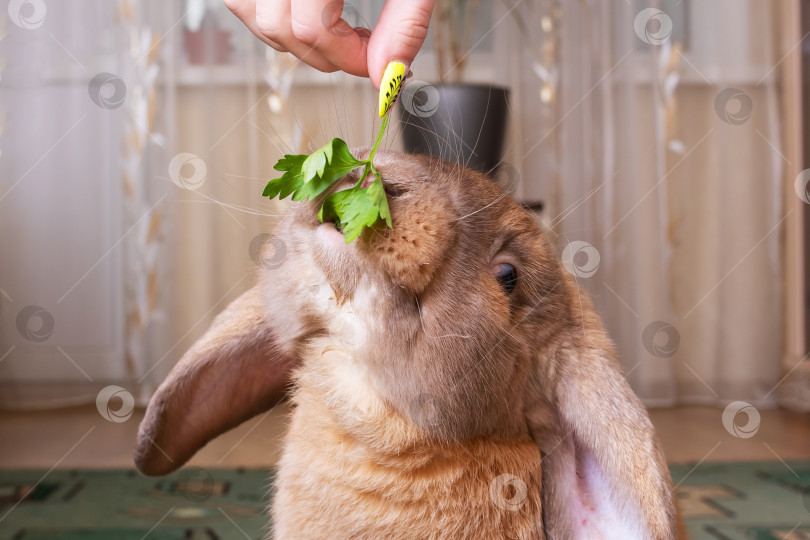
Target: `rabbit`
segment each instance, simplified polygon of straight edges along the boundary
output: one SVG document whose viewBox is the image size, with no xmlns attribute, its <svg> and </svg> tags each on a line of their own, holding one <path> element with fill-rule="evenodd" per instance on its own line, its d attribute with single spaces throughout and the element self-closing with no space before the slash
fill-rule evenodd
<svg viewBox="0 0 810 540">
<path fill-rule="evenodd" d="M 164 475 L 178 468 L 210 439 L 289 398 L 293 411 L 277 473 L 271 507 L 273 538 L 423 539 L 428 538 L 670 539 L 679 534 L 680 522 L 663 451 L 645 409 L 622 375 L 613 346 L 588 298 L 560 262 L 533 216 L 483 174 L 428 157 L 381 151 L 374 158 L 388 197 L 394 229 L 370 228 L 348 245 L 334 223 L 317 221 L 322 197 L 292 204 L 274 234 L 287 249 L 283 264 L 261 269 L 255 286 L 228 306 L 174 368 L 152 398 L 139 431 L 134 463 L 144 475 Z M 332 191 L 354 185 L 360 170 L 337 182 Z"/>
</svg>

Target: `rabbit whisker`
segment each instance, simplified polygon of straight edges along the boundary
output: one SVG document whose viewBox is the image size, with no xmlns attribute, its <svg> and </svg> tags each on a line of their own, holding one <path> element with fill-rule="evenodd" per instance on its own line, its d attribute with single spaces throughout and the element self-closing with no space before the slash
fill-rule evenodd
<svg viewBox="0 0 810 540">
<path fill-rule="evenodd" d="M 503 192 L 500 196 L 490 203 L 479 209 L 458 218 L 454 221 L 459 221 L 471 216 L 495 204 L 502 199 L 508 195 L 508 192 Z"/>
<path fill-rule="evenodd" d="M 548 292 L 526 311 L 523 315 L 510 329 L 506 331 L 506 334 L 512 335 L 508 333 L 523 322 L 542 302 L 546 298 L 557 289 L 557 284 L 548 291 Z M 507 338 L 504 336 L 491 348 L 485 353 L 480 364 L 474 364 L 473 369 L 489 360 L 491 353 Z M 452 392 L 469 376 L 472 371 L 471 369 L 460 378 L 456 382 L 450 391 Z"/>
<path fill-rule="evenodd" d="M 230 177 L 235 178 L 252 180 L 261 181 L 265 181 L 268 179 L 265 177 L 254 177 L 243 175 L 238 175 L 230 173 L 224 173 L 224 175 Z"/>
<path fill-rule="evenodd" d="M 241 206 L 225 203 L 205 194 L 197 192 L 193 192 L 196 194 L 208 200 L 209 201 L 194 201 L 182 200 L 176 202 L 183 203 L 212 203 L 241 212 L 258 216 L 273 217 L 278 217 L 284 215 L 284 212 L 276 213 L 272 213 L 256 212 Z"/>
<path fill-rule="evenodd" d="M 581 289 L 579 284 L 579 280 L 574 275 L 574 282 L 577 289 L 577 298 L 579 302 L 580 306 L 580 313 L 582 332 L 583 336 L 587 334 L 584 318 L 584 312 L 582 302 L 582 298 Z M 558 235 L 563 237 L 563 238 L 566 243 L 570 243 L 570 241 L 566 235 Z"/>
<path fill-rule="evenodd" d="M 424 334 L 432 339 L 437 339 L 451 337 L 456 337 L 466 339 L 471 339 L 471 336 L 458 334 L 451 334 L 453 333 L 437 336 L 433 336 L 429 334 L 425 328 L 423 323 L 421 307 L 419 301 L 417 297 L 414 298 L 416 304 L 420 322 L 420 325 Z"/>
</svg>

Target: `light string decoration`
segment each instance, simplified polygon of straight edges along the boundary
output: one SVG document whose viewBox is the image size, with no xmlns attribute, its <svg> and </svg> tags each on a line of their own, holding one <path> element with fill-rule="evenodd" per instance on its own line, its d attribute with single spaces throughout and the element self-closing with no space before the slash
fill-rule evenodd
<svg viewBox="0 0 810 540">
<path fill-rule="evenodd" d="M 160 43 L 149 25 L 144 22 L 146 9 L 140 0 L 120 0 L 118 14 L 121 33 L 127 41 L 121 64 L 124 70 L 127 92 L 127 96 L 122 108 L 126 113 L 124 121 L 124 145 L 122 154 L 124 229 L 130 231 L 124 244 L 125 352 L 126 369 L 129 376 L 136 377 L 149 372 L 149 329 L 152 322 L 161 317 L 160 304 L 159 254 L 163 238 L 163 217 L 158 207 L 160 201 L 153 201 L 148 184 L 148 164 L 154 148 L 165 146 L 165 139 L 155 131 L 156 85 L 159 69 Z"/>
</svg>

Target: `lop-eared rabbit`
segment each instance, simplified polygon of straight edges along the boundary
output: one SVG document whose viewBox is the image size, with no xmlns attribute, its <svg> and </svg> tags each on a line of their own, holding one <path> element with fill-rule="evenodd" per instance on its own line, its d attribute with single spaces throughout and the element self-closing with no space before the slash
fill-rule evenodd
<svg viewBox="0 0 810 540">
<path fill-rule="evenodd" d="M 374 158 L 388 194 L 394 229 L 371 228 L 349 245 L 331 222 L 321 224 L 316 217 L 323 198 L 293 204 L 275 233 L 287 251 L 282 264 L 260 270 L 257 283 L 220 314 L 206 334 L 185 354 L 151 400 L 140 430 L 135 462 L 146 475 L 164 475 L 178 468 L 211 439 L 289 397 L 293 412 L 278 468 L 271 506 L 273 538 L 281 539 L 654 539 L 673 539 L 680 529 L 665 457 L 644 406 L 631 390 L 618 365 L 613 346 L 587 296 L 562 266 L 532 215 L 483 175 L 443 161 L 382 151 Z M 355 170 L 331 190 L 348 188 L 359 178 Z"/>
</svg>

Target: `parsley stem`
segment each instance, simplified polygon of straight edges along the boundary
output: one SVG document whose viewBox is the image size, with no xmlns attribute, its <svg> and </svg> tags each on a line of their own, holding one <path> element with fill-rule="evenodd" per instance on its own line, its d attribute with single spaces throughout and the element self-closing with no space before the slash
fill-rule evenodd
<svg viewBox="0 0 810 540">
<path fill-rule="evenodd" d="M 368 162 L 373 164 L 373 159 L 376 152 L 380 144 L 388 123 L 389 115 L 385 115 L 382 120 L 381 126 L 374 144 L 369 155 Z"/>
<path fill-rule="evenodd" d="M 376 172 L 373 165 L 373 159 L 380 144 L 388 123 L 389 115 L 384 115 L 377 137 L 368 157 L 363 173 L 360 178 L 355 187 L 361 186 L 370 171 Z"/>
</svg>

